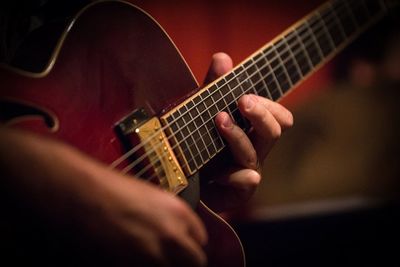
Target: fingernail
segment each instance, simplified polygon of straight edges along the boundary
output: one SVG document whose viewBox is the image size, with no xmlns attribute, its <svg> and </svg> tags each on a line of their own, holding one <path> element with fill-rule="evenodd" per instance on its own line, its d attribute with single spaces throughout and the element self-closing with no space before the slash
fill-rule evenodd
<svg viewBox="0 0 400 267">
<path fill-rule="evenodd" d="M 231 128 L 232 126 L 232 121 L 229 116 L 226 116 L 223 121 L 223 123 L 222 123 L 225 128 Z"/>
<path fill-rule="evenodd" d="M 254 106 L 254 102 L 253 98 L 249 95 L 247 97 L 246 109 L 248 109 L 248 110 L 252 108 Z"/>
</svg>

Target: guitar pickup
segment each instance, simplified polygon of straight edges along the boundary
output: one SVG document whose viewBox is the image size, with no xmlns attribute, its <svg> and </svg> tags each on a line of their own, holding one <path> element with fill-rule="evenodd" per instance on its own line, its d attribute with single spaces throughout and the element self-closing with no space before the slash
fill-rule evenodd
<svg viewBox="0 0 400 267">
<path fill-rule="evenodd" d="M 116 129 L 128 153 L 134 152 L 128 157 L 128 165 L 121 171 L 126 172 L 130 172 L 139 177 L 152 182 L 160 186 L 164 190 L 177 194 L 187 187 L 188 183 L 187 179 L 175 155 L 166 135 L 163 130 L 159 119 L 155 117 L 148 119 L 146 114 L 143 109 L 136 111 L 118 123 Z"/>
</svg>

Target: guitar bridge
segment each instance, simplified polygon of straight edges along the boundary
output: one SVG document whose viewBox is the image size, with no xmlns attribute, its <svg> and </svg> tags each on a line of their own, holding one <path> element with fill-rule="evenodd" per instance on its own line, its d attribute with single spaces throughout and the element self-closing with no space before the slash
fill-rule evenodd
<svg viewBox="0 0 400 267">
<path fill-rule="evenodd" d="M 118 123 L 116 127 L 117 132 L 122 139 L 124 145 L 128 151 L 131 150 L 135 152 L 129 158 L 129 164 L 121 171 L 126 172 L 131 172 L 135 175 L 159 185 L 164 190 L 177 194 L 188 186 L 188 182 L 182 170 L 163 130 L 160 121 L 155 117 L 147 120 L 147 115 L 143 109 L 139 109 Z"/>
</svg>

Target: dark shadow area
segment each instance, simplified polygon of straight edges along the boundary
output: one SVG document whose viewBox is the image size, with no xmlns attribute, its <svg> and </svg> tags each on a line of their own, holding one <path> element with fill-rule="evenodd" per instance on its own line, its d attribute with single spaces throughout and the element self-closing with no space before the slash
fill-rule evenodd
<svg viewBox="0 0 400 267">
<path fill-rule="evenodd" d="M 380 207 L 361 209 L 355 211 L 277 221 L 246 223 L 239 223 L 235 226 L 241 238 L 246 252 L 248 267 L 261 266 L 275 267 L 280 266 L 400 266 L 400 260 L 398 251 L 400 212 L 398 205 L 386 205 Z"/>
</svg>

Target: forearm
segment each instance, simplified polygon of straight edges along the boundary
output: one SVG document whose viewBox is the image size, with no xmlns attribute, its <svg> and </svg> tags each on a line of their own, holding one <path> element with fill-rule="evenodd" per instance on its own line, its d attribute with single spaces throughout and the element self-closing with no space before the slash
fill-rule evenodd
<svg viewBox="0 0 400 267">
<path fill-rule="evenodd" d="M 0 157 L 1 187 L 9 201 L 17 202 L 19 205 L 43 216 L 49 217 L 53 220 L 60 218 L 73 218 L 76 212 L 81 212 L 82 204 L 80 209 L 75 209 L 76 202 L 82 203 L 86 201 L 89 206 L 91 194 L 87 194 L 89 190 L 98 190 L 98 175 L 96 174 L 102 166 L 86 157 L 74 149 L 66 145 L 25 132 L 4 128 L 0 128 Z"/>
</svg>

